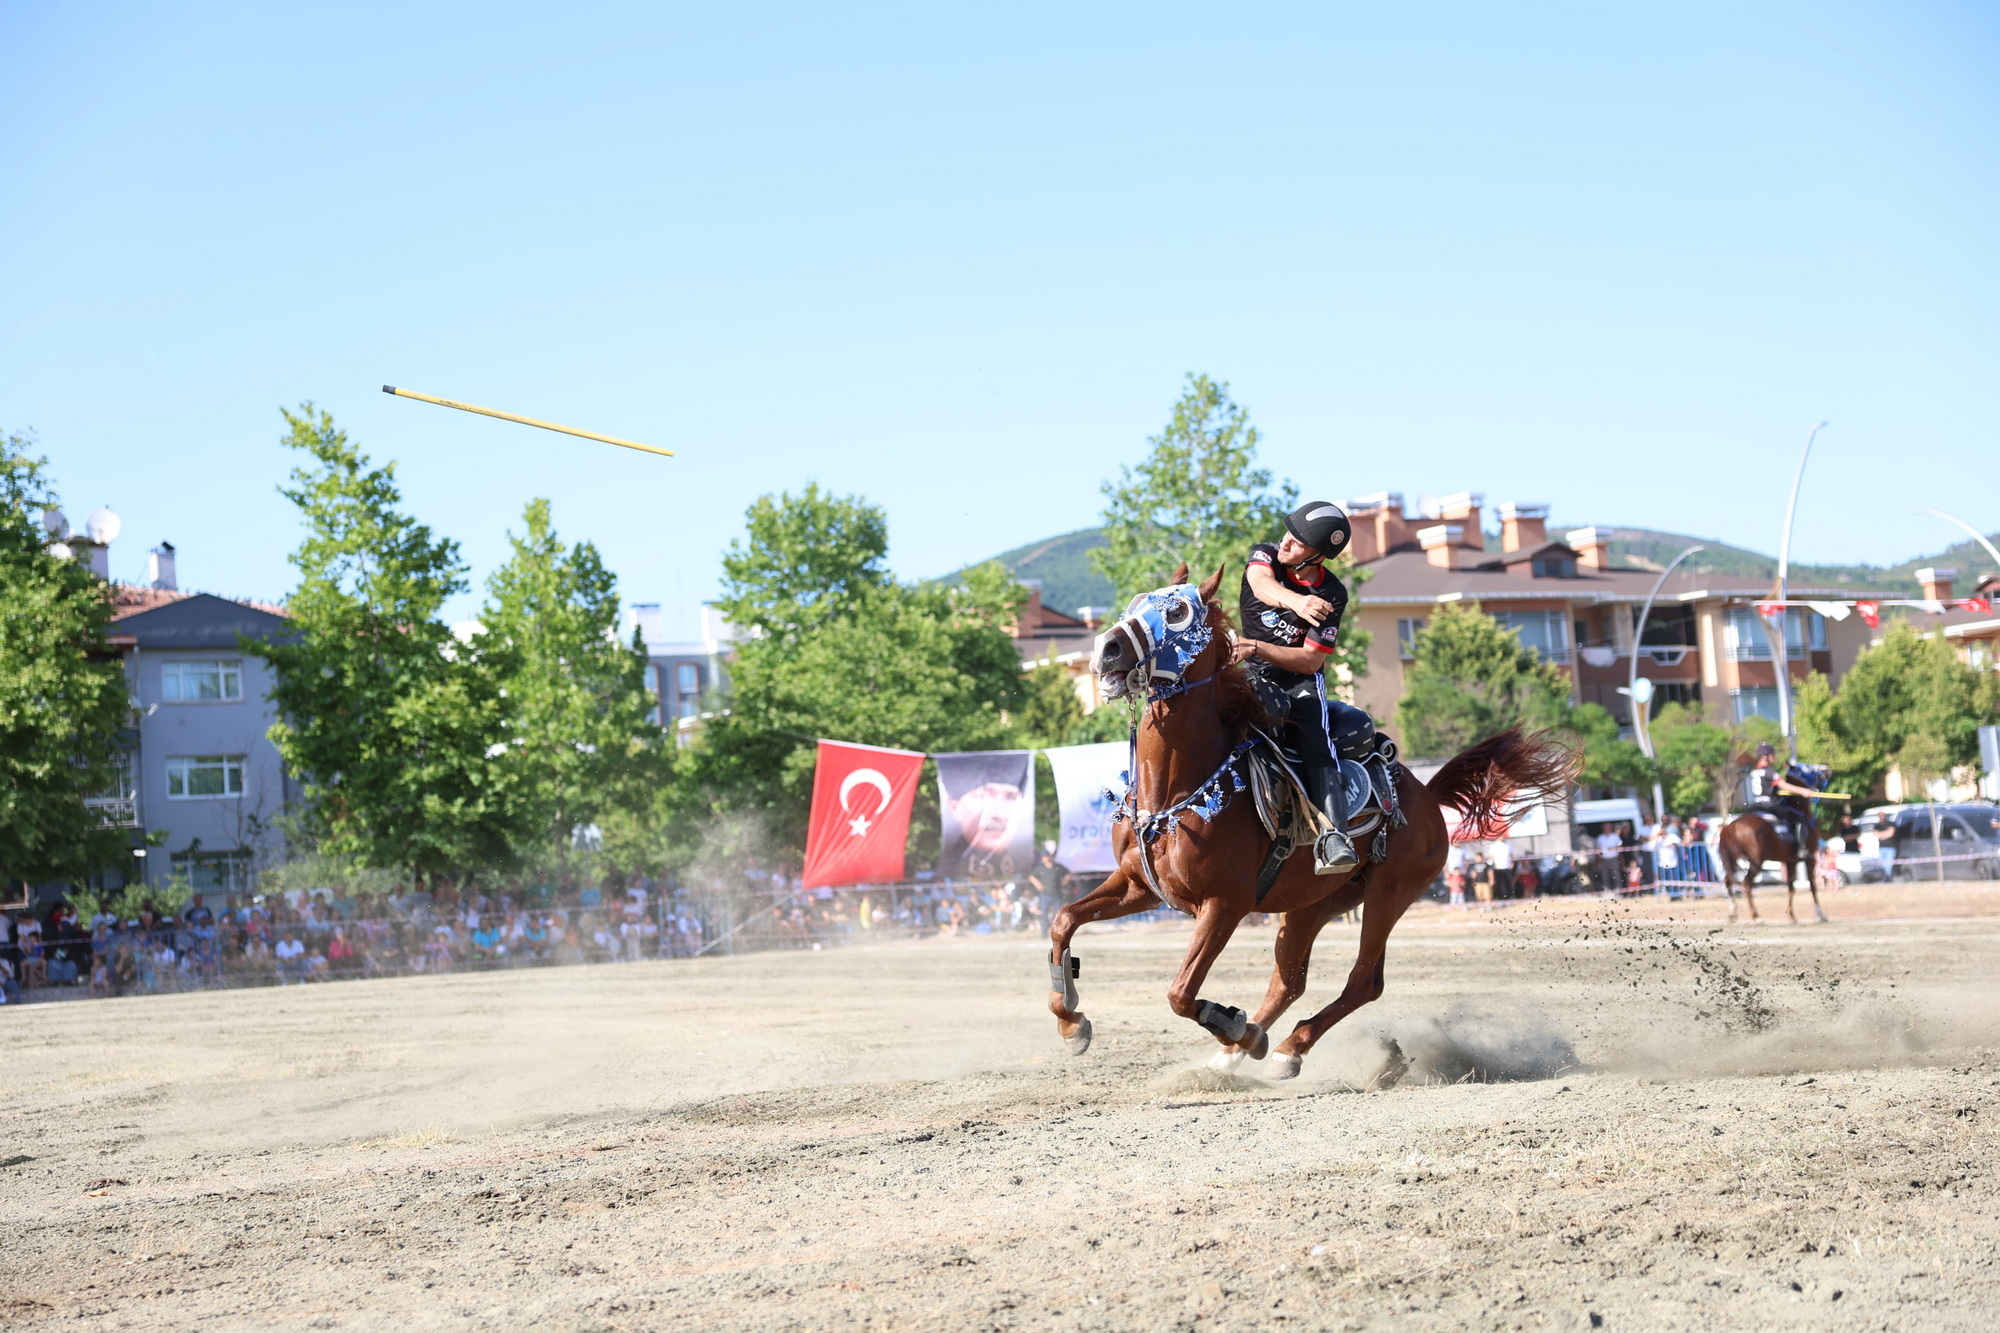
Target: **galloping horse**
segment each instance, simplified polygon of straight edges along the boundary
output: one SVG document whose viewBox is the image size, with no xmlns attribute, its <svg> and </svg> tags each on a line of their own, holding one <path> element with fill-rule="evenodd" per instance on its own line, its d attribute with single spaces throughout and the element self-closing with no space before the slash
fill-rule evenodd
<svg viewBox="0 0 2000 1333">
<path fill-rule="evenodd" d="M 1171 1010 L 1212 1033 L 1230 1058 L 1268 1059 L 1267 1075 L 1295 1077 L 1306 1054 L 1339 1020 L 1383 994 L 1386 942 L 1396 922 L 1434 880 L 1446 860 L 1449 832 L 1440 807 L 1450 806 L 1477 830 L 1498 830 L 1501 810 L 1514 798 L 1557 795 L 1573 781 L 1578 757 L 1545 734 L 1525 737 L 1516 728 L 1479 742 L 1453 758 L 1425 786 L 1399 763 L 1388 763 L 1403 821 L 1387 834 L 1386 856 L 1343 876 L 1316 876 L 1308 837 L 1259 895 L 1259 870 L 1274 847 L 1245 791 L 1239 766 L 1257 739 L 1251 728 L 1271 725 L 1246 673 L 1231 664 L 1230 619 L 1215 599 L 1223 568 L 1196 588 L 1181 565 L 1170 587 L 1135 598 L 1125 617 L 1100 637 L 1091 664 L 1109 697 L 1144 694 L 1144 715 L 1137 727 L 1129 791 L 1112 839 L 1119 866 L 1098 888 L 1058 911 L 1051 928 L 1051 1009 L 1072 1055 L 1088 1049 L 1092 1028 L 1078 1000 L 1069 945 L 1079 926 L 1144 911 L 1162 901 L 1195 917 L 1193 939 L 1167 995 Z M 1254 910 L 1279 914 L 1274 973 L 1255 1017 L 1199 997 L 1203 981 L 1240 922 Z M 1271 1054 L 1268 1026 L 1303 994 L 1313 941 L 1327 922 L 1359 906 L 1363 913 L 1359 954 L 1338 999 L 1295 1027 Z"/>
<path fill-rule="evenodd" d="M 1820 904 L 1813 867 L 1820 839 L 1809 805 L 1802 797 L 1786 794 L 1779 801 L 1801 814 L 1796 824 L 1802 831 L 1799 843 L 1784 839 L 1770 821 L 1753 810 L 1733 818 L 1720 832 L 1718 844 L 1730 906 L 1730 920 L 1736 920 L 1736 882 L 1740 880 L 1751 920 L 1760 920 L 1750 887 L 1765 862 L 1777 862 L 1784 866 L 1788 919 L 1797 924 L 1794 904 L 1799 868 L 1803 866 L 1815 913 L 1821 923 L 1828 920 Z M 1804 775 L 1824 783 L 1824 779 L 1817 770 Z"/>
</svg>

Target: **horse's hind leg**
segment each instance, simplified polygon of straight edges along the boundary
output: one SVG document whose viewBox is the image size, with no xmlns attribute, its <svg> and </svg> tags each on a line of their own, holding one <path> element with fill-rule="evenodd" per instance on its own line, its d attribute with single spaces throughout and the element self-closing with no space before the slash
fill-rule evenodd
<svg viewBox="0 0 2000 1333">
<path fill-rule="evenodd" d="M 1051 982 L 1050 1009 L 1058 1020 L 1058 1029 L 1070 1054 L 1079 1055 L 1088 1049 L 1093 1034 L 1090 1022 L 1080 1009 L 1069 945 L 1077 929 L 1083 924 L 1130 915 L 1156 905 L 1157 897 L 1120 871 L 1114 871 L 1098 888 L 1058 910 L 1051 926 Z"/>
<path fill-rule="evenodd" d="M 1428 877 L 1368 899 L 1364 907 L 1359 951 L 1342 992 L 1334 1002 L 1299 1024 L 1277 1048 L 1267 1065 L 1267 1075 L 1287 1079 L 1297 1075 L 1303 1058 L 1322 1037 L 1350 1013 L 1379 998 L 1384 991 L 1386 947 L 1391 932 L 1409 906 L 1428 884 Z"/>
<path fill-rule="evenodd" d="M 1818 897 L 1818 881 L 1819 877 L 1811 864 L 1807 862 L 1806 871 L 1806 881 L 1811 897 L 1813 907 L 1817 920 L 1822 923 L 1826 923 L 1829 919 L 1824 912 Z"/>
</svg>

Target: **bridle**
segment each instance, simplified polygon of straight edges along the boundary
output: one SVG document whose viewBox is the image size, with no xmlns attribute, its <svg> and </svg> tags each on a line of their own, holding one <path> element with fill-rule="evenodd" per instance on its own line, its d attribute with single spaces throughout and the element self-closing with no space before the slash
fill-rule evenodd
<svg viewBox="0 0 2000 1333">
<path fill-rule="evenodd" d="M 1223 667 L 1198 680 L 1187 680 L 1186 673 L 1212 642 L 1214 632 L 1207 622 L 1206 606 L 1198 588 L 1188 583 L 1134 596 L 1125 615 L 1099 639 L 1099 651 L 1114 636 L 1122 634 L 1138 656 L 1138 663 L 1124 674 L 1126 698 L 1161 704 L 1217 679 Z"/>
</svg>

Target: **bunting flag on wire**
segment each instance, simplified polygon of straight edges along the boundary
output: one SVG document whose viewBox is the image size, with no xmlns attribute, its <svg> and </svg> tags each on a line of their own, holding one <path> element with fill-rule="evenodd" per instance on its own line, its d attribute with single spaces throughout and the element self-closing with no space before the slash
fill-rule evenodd
<svg viewBox="0 0 2000 1333">
<path fill-rule="evenodd" d="M 802 888 L 895 882 L 905 877 L 905 841 L 925 754 L 820 739 L 818 747 Z"/>
</svg>

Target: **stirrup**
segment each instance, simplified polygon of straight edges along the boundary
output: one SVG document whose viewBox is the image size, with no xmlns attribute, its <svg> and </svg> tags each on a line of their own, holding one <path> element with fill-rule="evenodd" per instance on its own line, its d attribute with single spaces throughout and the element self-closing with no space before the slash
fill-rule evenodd
<svg viewBox="0 0 2000 1333">
<path fill-rule="evenodd" d="M 1323 876 L 1349 873 L 1356 869 L 1360 863 L 1351 840 L 1345 833 L 1329 829 L 1316 840 L 1314 850 L 1314 874 Z"/>
</svg>

